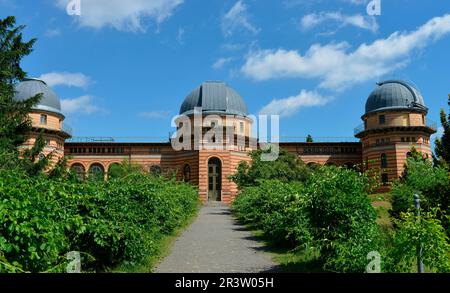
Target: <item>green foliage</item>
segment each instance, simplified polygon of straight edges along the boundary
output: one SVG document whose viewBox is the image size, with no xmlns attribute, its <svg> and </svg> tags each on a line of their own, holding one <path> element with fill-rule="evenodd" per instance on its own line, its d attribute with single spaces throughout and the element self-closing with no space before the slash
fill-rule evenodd
<svg viewBox="0 0 450 293">
<path fill-rule="evenodd" d="M 241 189 L 245 187 L 257 185 L 259 180 L 268 179 L 276 179 L 283 182 L 300 181 L 306 181 L 309 175 L 310 169 L 306 165 L 293 154 L 280 148 L 278 159 L 274 161 L 265 161 L 260 158 L 264 151 L 260 150 L 257 150 L 250 153 L 252 160 L 252 164 L 250 165 L 246 162 L 243 161 L 238 165 L 237 172 L 230 177 L 238 186 Z"/>
<path fill-rule="evenodd" d="M 115 179 L 122 178 L 126 176 L 131 173 L 142 172 L 142 167 L 141 165 L 132 163 L 128 160 L 124 160 L 119 164 L 113 164 L 109 167 L 108 172 L 108 178 L 111 179 Z"/>
<path fill-rule="evenodd" d="M 33 272 L 54 271 L 64 271 L 67 252 L 75 250 L 82 253 L 82 270 L 106 270 L 121 263 L 136 264 L 148 256 L 157 253 L 160 240 L 182 224 L 196 212 L 198 204 L 197 191 L 188 185 L 139 173 L 132 173 L 123 178 L 97 182 L 93 181 L 79 182 L 59 178 L 52 180 L 45 176 L 30 177 L 26 173 L 15 170 L 0 170 L 0 216 L 2 220 L 0 227 L 0 271 L 29 271 Z"/>
<path fill-rule="evenodd" d="M 424 265 L 427 269 L 436 272 L 450 272 L 450 249 L 449 240 L 442 225 L 440 220 L 436 218 L 438 212 L 437 208 L 421 214 L 420 220 L 411 212 L 401 213 L 400 219 L 395 220 L 398 227 L 393 238 L 394 246 L 390 254 L 391 262 L 391 266 L 390 270 L 394 272 L 417 272 L 416 268 L 417 258 L 417 248 L 422 246 L 422 257 Z"/>
<path fill-rule="evenodd" d="M 325 262 L 325 269 L 332 271 L 345 272 L 364 272 L 367 262 L 367 254 L 371 251 L 381 251 L 380 232 L 376 222 L 376 212 L 372 206 L 367 193 L 370 189 L 370 179 L 365 175 L 345 168 L 325 167 L 312 174 L 309 187 L 310 201 L 309 212 L 311 225 L 313 229 L 316 243 L 321 247 L 321 256 Z"/>
<path fill-rule="evenodd" d="M 253 225 L 255 228 L 262 229 L 268 238 L 274 242 L 295 247 L 306 247 L 311 243 L 311 238 L 306 210 L 305 198 L 302 194 L 302 185 L 298 183 L 284 183 L 277 180 L 263 180 L 258 187 L 249 187 L 243 190 L 233 203 L 233 209 L 238 218 L 244 222 Z"/>
<path fill-rule="evenodd" d="M 447 117 L 447 115 L 443 109 L 442 109 L 440 113 L 440 119 L 443 129 L 444 129 L 442 137 L 436 139 L 435 144 L 436 145 L 435 150 L 436 155 L 433 160 L 439 165 L 444 166 L 450 166 L 450 112 Z M 448 100 L 448 104 L 450 107 L 450 94 Z"/>
<path fill-rule="evenodd" d="M 371 251 L 383 252 L 381 248 L 380 231 L 375 222 L 376 218 L 376 213 L 368 197 L 367 192 L 370 188 L 370 179 L 365 175 L 345 168 L 329 167 L 323 167 L 309 174 L 310 178 L 303 182 L 290 182 L 286 183 L 279 180 L 260 180 L 257 185 L 244 188 L 233 203 L 233 210 L 237 217 L 242 221 L 264 231 L 265 236 L 276 243 L 287 245 L 298 250 L 318 249 L 324 270 L 343 272 L 364 272 L 367 264 L 367 254 Z"/>
<path fill-rule="evenodd" d="M 308 136 L 306 138 L 306 142 L 312 143 L 313 142 L 313 138 L 309 133 Z"/>
<path fill-rule="evenodd" d="M 393 196 L 392 208 L 391 215 L 398 218 L 401 212 L 407 212 L 413 205 L 413 195 L 417 193 L 420 195 L 422 208 L 429 210 L 431 208 L 440 206 L 444 210 L 449 211 L 450 205 L 450 181 L 448 177 L 448 172 L 445 168 L 439 167 L 433 167 L 432 163 L 428 160 L 424 160 L 420 157 L 415 157 L 413 156 L 407 159 L 407 173 L 399 180 L 393 183 L 393 187 L 391 192 Z"/>
</svg>

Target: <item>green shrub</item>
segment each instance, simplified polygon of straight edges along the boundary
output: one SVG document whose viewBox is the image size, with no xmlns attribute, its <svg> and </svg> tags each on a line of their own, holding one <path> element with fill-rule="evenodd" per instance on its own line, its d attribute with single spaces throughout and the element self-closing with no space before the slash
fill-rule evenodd
<svg viewBox="0 0 450 293">
<path fill-rule="evenodd" d="M 121 263 L 138 263 L 148 256 L 157 253 L 160 239 L 172 232 L 195 214 L 198 206 L 198 192 L 189 185 L 139 173 L 132 173 L 124 177 L 107 181 L 92 181 L 80 182 L 61 179 L 51 180 L 44 176 L 32 178 L 17 171 L 7 170 L 0 170 L 0 216 L 2 220 L 0 227 L 0 271 L 63 271 L 67 262 L 65 255 L 70 251 L 81 251 L 83 258 L 82 264 L 84 270 L 106 270 Z"/>
<path fill-rule="evenodd" d="M 441 222 L 437 217 L 438 210 L 434 209 L 430 211 L 423 213 L 419 222 L 413 212 L 400 213 L 400 219 L 395 220 L 398 227 L 393 238 L 394 246 L 390 253 L 390 271 L 397 272 L 409 272 L 416 271 L 417 253 L 417 247 L 422 247 L 422 256 L 424 265 L 428 270 L 436 272 L 450 272 L 450 248 L 449 239 L 446 234 Z"/>
<path fill-rule="evenodd" d="M 406 212 L 413 207 L 413 195 L 417 193 L 421 198 L 421 205 L 423 209 L 428 210 L 434 207 L 439 207 L 445 211 L 450 211 L 450 181 L 448 177 L 448 170 L 441 167 L 433 167 L 431 162 L 427 160 L 412 158 L 407 158 L 407 171 L 402 178 L 394 183 L 392 190 L 393 199 L 391 215 L 398 218 L 401 212 Z"/>
</svg>

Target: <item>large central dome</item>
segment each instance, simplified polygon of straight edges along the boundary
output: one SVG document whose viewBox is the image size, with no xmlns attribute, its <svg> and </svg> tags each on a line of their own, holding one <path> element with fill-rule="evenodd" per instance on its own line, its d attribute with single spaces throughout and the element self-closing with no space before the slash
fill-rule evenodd
<svg viewBox="0 0 450 293">
<path fill-rule="evenodd" d="M 223 82 L 219 81 L 206 81 L 188 95 L 184 100 L 179 111 L 181 115 L 189 115 L 194 113 L 194 107 L 201 107 L 204 114 L 215 114 L 236 115 L 245 116 L 248 114 L 246 105 L 242 97 L 238 93 Z"/>
<path fill-rule="evenodd" d="M 396 80 L 390 80 L 378 83 L 377 82 L 377 87 L 370 95 L 367 100 L 365 107 L 365 115 L 371 113 L 389 110 L 415 110 L 426 113 L 428 109 L 425 106 L 424 100 L 420 92 L 413 86 L 404 81 Z"/>
</svg>

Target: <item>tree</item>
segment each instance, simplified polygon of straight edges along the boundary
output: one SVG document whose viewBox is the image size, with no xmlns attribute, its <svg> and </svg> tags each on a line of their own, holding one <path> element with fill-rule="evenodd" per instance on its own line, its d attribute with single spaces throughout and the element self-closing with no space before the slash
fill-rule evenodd
<svg viewBox="0 0 450 293">
<path fill-rule="evenodd" d="M 450 166 L 450 112 L 448 116 L 443 109 L 441 109 L 440 116 L 441 123 L 443 128 L 443 134 L 441 138 L 437 138 L 435 142 L 436 145 L 435 150 L 436 155 L 434 158 L 435 163 L 446 166 Z M 449 93 L 448 104 L 450 107 L 450 95 Z"/>
<path fill-rule="evenodd" d="M 20 62 L 23 57 L 31 53 L 34 44 L 36 40 L 34 39 L 24 43 L 22 35 L 23 25 L 16 26 L 15 17 L 9 16 L 4 19 L 0 19 L 0 150 L 2 153 L 7 152 L 15 152 L 17 146 L 21 144 L 26 140 L 27 134 L 31 128 L 31 124 L 28 117 L 28 114 L 33 106 L 40 101 L 40 94 L 24 101 L 16 101 L 13 99 L 14 95 L 14 86 L 17 82 L 22 80 L 26 75 L 20 66 Z"/>
<path fill-rule="evenodd" d="M 306 139 L 306 142 L 311 143 L 313 142 L 313 138 L 309 133 Z"/>
</svg>

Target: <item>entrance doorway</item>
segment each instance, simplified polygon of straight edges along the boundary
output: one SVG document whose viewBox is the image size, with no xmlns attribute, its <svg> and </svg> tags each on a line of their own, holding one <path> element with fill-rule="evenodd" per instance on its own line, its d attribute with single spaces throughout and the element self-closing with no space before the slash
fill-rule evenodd
<svg viewBox="0 0 450 293">
<path fill-rule="evenodd" d="M 221 201 L 221 161 L 217 157 L 213 157 L 208 160 L 208 201 Z"/>
</svg>

